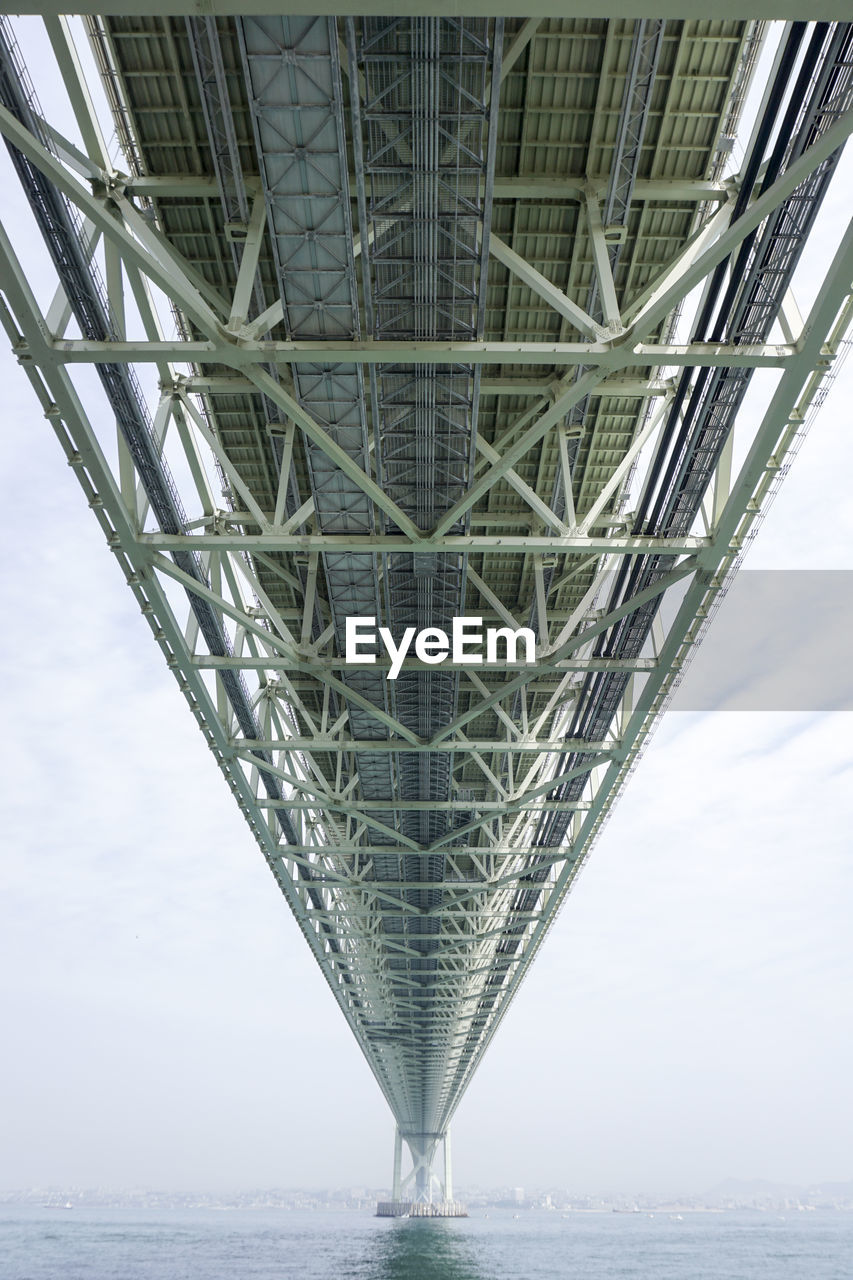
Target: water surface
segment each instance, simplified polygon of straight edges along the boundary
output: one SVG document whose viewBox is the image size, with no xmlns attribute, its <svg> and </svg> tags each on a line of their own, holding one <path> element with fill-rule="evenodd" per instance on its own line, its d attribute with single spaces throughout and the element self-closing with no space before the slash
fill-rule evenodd
<svg viewBox="0 0 853 1280">
<path fill-rule="evenodd" d="M 492 1210 L 461 1220 L 392 1220 L 372 1218 L 368 1213 L 271 1210 L 145 1210 L 76 1208 L 70 1211 L 4 1205 L 0 1210 L 0 1280 L 291 1280 L 549 1280 L 553 1277 L 596 1280 L 853 1280 L 853 1214 L 822 1212 L 779 1214 L 754 1212 L 657 1214 L 562 1214 L 558 1212 Z"/>
</svg>

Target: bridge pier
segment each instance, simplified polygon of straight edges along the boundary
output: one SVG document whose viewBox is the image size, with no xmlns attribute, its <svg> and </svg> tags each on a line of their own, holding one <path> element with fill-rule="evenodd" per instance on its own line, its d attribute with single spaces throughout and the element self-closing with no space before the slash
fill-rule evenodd
<svg viewBox="0 0 853 1280">
<path fill-rule="evenodd" d="M 394 1162 L 392 1189 L 392 1201 L 398 1202 L 402 1199 L 401 1182 L 402 1150 L 402 1136 L 400 1132 L 399 1127 L 395 1125 L 395 1139 Z"/>
<path fill-rule="evenodd" d="M 377 1207 L 377 1216 L 403 1217 L 409 1216 L 454 1217 L 468 1216 L 464 1206 L 453 1200 L 450 1129 L 443 1134 L 403 1133 L 397 1125 L 395 1129 L 394 1159 L 391 1201 L 380 1202 Z M 404 1140 L 409 1148 L 413 1166 L 406 1177 L 402 1178 L 402 1150 Z M 443 1147 L 443 1181 L 433 1172 L 432 1167 L 439 1144 Z"/>
</svg>

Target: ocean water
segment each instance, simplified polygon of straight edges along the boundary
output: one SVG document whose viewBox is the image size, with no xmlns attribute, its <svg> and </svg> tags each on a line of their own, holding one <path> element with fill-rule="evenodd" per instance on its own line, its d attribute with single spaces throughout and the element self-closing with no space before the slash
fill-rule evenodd
<svg viewBox="0 0 853 1280">
<path fill-rule="evenodd" d="M 578 1280 L 819 1280 L 853 1280 L 853 1215 L 820 1211 L 782 1215 L 756 1212 L 657 1214 L 573 1214 L 495 1211 L 462 1220 L 380 1220 L 363 1213 L 260 1211 L 83 1209 L 68 1211 L 5 1206 L 0 1209 L 0 1280 L 290 1280 L 538 1280 L 565 1276 Z"/>
</svg>

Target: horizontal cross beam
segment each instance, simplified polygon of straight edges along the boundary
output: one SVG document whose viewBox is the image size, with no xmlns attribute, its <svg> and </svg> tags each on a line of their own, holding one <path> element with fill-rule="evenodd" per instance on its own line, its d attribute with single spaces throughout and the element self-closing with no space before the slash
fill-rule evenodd
<svg viewBox="0 0 853 1280">
<path fill-rule="evenodd" d="M 193 374 L 178 378 L 175 383 L 163 384 L 160 389 L 165 392 L 178 392 L 182 389 L 188 392 L 214 395 L 257 394 L 257 387 L 251 379 L 240 374 Z M 674 387 L 670 379 L 613 376 L 605 378 L 589 391 L 590 398 L 611 397 L 641 399 L 651 396 L 659 397 L 669 394 Z M 533 398 L 549 398 L 559 393 L 560 389 L 557 378 L 543 379 L 530 376 L 511 377 L 482 377 L 480 385 L 480 396 L 525 396 Z"/>
<path fill-rule="evenodd" d="M 590 536 L 575 534 L 549 536 L 533 536 L 513 534 L 423 536 L 416 540 L 394 535 L 308 535 L 276 533 L 245 534 L 234 531 L 213 534 L 181 535 L 152 533 L 139 536 L 139 544 L 153 552 L 170 551 L 272 552 L 335 553 L 350 554 L 358 552 L 384 554 L 418 551 L 452 554 L 522 554 L 575 553 L 585 555 L 691 555 L 711 547 L 711 540 L 706 537 L 690 536 L 659 538 L 643 536 Z"/>
<path fill-rule="evenodd" d="M 253 365 L 323 364 L 480 365 L 535 365 L 547 367 L 589 366 L 616 370 L 632 366 L 712 366 L 758 368 L 781 368 L 798 353 L 796 345 L 780 343 L 742 344 L 699 342 L 682 344 L 594 342 L 406 341 L 365 340 L 359 341 L 291 341 L 225 340 L 158 341 L 138 340 L 100 342 L 86 339 L 54 339 L 49 345 L 49 355 L 59 363 L 156 363 L 168 360 L 198 364 L 225 364 L 237 368 Z"/>
<path fill-rule="evenodd" d="M 492 198 L 499 200 L 556 200 L 581 201 L 589 191 L 599 196 L 606 192 L 607 178 L 588 179 L 582 175 L 561 177 L 532 172 L 516 176 L 495 177 Z M 632 196 L 635 201 L 673 203 L 723 202 L 729 197 L 733 182 L 667 179 L 638 179 L 634 184 Z M 216 177 L 176 173 L 132 176 L 122 180 L 123 189 L 127 194 L 156 198 L 219 198 L 219 186 Z M 247 195 L 252 197 L 260 187 L 256 180 L 247 177 L 244 184 Z M 349 185 L 354 198 L 356 187 L 355 178 L 353 174 Z"/>
<path fill-rule="evenodd" d="M 504 811 L 505 802 L 484 800 L 478 799 L 442 801 L 438 800 L 372 800 L 355 805 L 344 802 L 336 805 L 336 811 L 357 813 L 366 806 L 371 812 L 386 812 L 402 810 L 409 812 L 471 812 L 484 813 Z M 320 800 L 280 799 L 267 799 L 259 796 L 255 801 L 256 808 L 263 809 L 307 810 L 321 812 L 324 806 Z M 524 812 L 566 811 L 585 810 L 590 806 L 587 801 L 567 802 L 533 800 L 522 805 Z M 484 847 L 480 852 L 489 853 L 488 847 Z"/>
<path fill-rule="evenodd" d="M 463 752 L 562 753 L 582 751 L 599 751 L 618 747 L 618 742 L 586 741 L 578 738 L 549 740 L 521 739 L 509 741 L 505 739 L 443 740 L 437 743 L 425 742 L 416 745 L 400 740 L 380 740 L 320 737 L 309 737 L 269 739 L 235 739 L 231 745 L 257 750 L 294 751 L 311 751 L 337 753 L 356 752 L 367 755 L 407 753 Z M 362 800 L 364 807 L 370 808 L 372 801 Z M 406 802 L 401 799 L 400 808 L 406 808 Z"/>
<path fill-rule="evenodd" d="M 324 846 L 287 844 L 280 847 L 281 855 L 285 857 L 297 856 L 303 858 L 315 859 L 318 867 L 323 865 L 323 860 L 335 857 L 358 857 L 362 859 L 371 858 L 375 855 L 430 859 L 434 857 L 433 853 L 427 850 L 416 851 L 395 845 L 377 845 L 345 844 Z M 510 848 L 505 845 L 495 847 L 473 846 L 454 846 L 450 852 L 451 858 L 472 857 L 482 860 L 487 858 L 499 861 L 514 860 L 525 855 L 516 848 Z M 536 857 L 559 856 L 567 852 L 563 846 L 536 846 Z"/>
<path fill-rule="evenodd" d="M 392 11 L 400 16 L 437 16 L 518 17 L 518 0 L 397 0 Z M 139 0 L 47 0 L 14 0 L 14 4 L 4 3 L 1 11 L 29 15 L 88 14 L 139 17 Z M 739 0 L 717 0 L 713 12 L 714 18 L 741 20 L 745 17 L 794 20 L 803 16 L 802 5 L 794 0 L 749 0 L 747 11 Z M 206 0 L 202 7 L 197 0 L 147 0 L 144 11 L 149 15 L 196 15 L 201 11 L 212 16 L 243 15 L 246 10 L 241 0 Z M 582 0 L 571 7 L 571 18 L 596 18 L 641 19 L 648 16 L 649 0 Z M 389 12 L 389 0 L 331 0 L 322 12 L 340 16 L 386 16 Z M 250 11 L 257 15 L 305 15 L 305 0 L 255 0 Z M 566 5 L 560 0 L 529 0 L 524 5 L 524 15 L 562 19 L 566 17 Z M 850 14 L 842 0 L 814 0 L 808 15 L 812 20 L 845 18 Z M 657 0 L 653 13 L 660 18 L 689 19 L 696 16 L 696 11 L 681 0 Z"/>
<path fill-rule="evenodd" d="M 277 670 L 294 671 L 293 658 L 283 655 L 224 657 L 203 654 L 194 656 L 193 665 L 200 669 Z M 552 665 L 557 669 L 568 672 L 626 671 L 647 672 L 654 670 L 657 664 L 655 658 L 576 658 L 568 657 Z M 355 662 L 349 663 L 343 658 L 332 657 L 301 660 L 296 669 L 302 672 L 348 671 L 363 671 L 382 672 L 390 670 L 390 660 L 377 657 L 376 663 Z M 496 664 L 485 663 L 478 669 L 481 674 L 527 669 L 528 664 L 521 662 L 501 662 Z M 406 659 L 400 668 L 402 672 L 435 669 L 434 664 L 427 664 L 415 659 Z M 470 664 L 455 663 L 449 659 L 441 664 L 444 671 L 470 671 Z"/>
</svg>

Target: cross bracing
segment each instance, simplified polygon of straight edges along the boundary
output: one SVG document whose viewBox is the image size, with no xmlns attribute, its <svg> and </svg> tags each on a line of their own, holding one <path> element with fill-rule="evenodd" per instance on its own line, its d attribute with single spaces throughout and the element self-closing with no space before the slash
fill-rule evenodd
<svg viewBox="0 0 853 1280">
<path fill-rule="evenodd" d="M 430 1194 L 429 1163 L 472 1074 L 691 654 L 829 378 L 850 318 L 853 236 L 843 238 L 804 321 L 789 286 L 852 124 L 850 27 L 837 21 L 784 26 L 756 121 L 727 165 L 764 26 L 744 19 L 495 17 L 472 11 L 459 16 L 385 17 L 99 17 L 87 24 L 113 117 L 99 120 L 65 19 L 45 18 L 75 122 L 44 119 L 7 22 L 1 30 L 0 124 L 55 271 L 56 299 L 41 309 L 9 237 L 0 232 L 0 319 L 152 632 L 374 1072 L 411 1150 L 417 1194 Z M 371 616 L 393 629 L 443 627 L 462 614 L 536 634 L 537 662 L 427 662 L 411 651 L 392 682 L 388 660 L 346 662 L 346 617 Z M 737 413 L 756 369 L 771 369 L 775 387 L 748 423 Z M 77 365 L 92 365 L 102 391 L 81 394 Z M 669 591 L 679 602 L 668 624 L 659 605 Z M 114 128 L 123 151 L 116 160 L 104 139 Z"/>
</svg>

